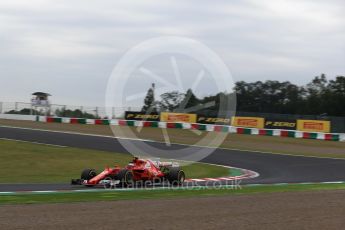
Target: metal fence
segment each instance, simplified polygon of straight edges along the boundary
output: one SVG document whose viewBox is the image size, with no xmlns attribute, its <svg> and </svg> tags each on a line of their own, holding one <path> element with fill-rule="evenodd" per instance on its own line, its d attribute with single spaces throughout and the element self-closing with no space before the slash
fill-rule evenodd
<svg viewBox="0 0 345 230">
<path fill-rule="evenodd" d="M 111 117 L 107 116 L 105 107 L 95 106 L 73 106 L 67 105 L 51 104 L 48 109 L 44 109 L 39 107 L 32 107 L 31 103 L 19 102 L 0 102 L 0 113 L 18 112 L 26 112 L 27 114 L 40 115 L 45 115 L 58 116 L 62 114 L 62 111 L 74 111 L 78 110 L 84 114 L 91 115 L 96 118 L 124 118 L 125 111 L 139 111 L 142 109 L 139 107 L 113 107 L 108 109 L 111 111 Z M 250 112 L 237 111 L 235 116 L 263 117 L 267 119 L 278 120 L 300 119 L 311 120 L 327 120 L 331 121 L 331 131 L 334 133 L 345 133 L 345 117 L 313 115 L 285 114 L 260 113 Z M 202 115 L 217 116 L 217 114 L 213 111 L 207 112 Z"/>
</svg>

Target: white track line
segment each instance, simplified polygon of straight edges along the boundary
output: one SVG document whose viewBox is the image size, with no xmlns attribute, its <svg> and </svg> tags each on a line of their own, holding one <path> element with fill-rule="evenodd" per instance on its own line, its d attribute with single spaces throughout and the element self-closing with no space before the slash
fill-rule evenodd
<svg viewBox="0 0 345 230">
<path fill-rule="evenodd" d="M 194 187 L 178 187 L 174 188 L 168 187 L 162 187 L 152 188 L 138 189 L 134 188 L 126 189 L 89 189 L 67 190 L 58 190 L 36 191 L 23 191 L 15 192 L 17 191 L 4 192 L 0 192 L 0 196 L 3 195 L 15 195 L 36 194 L 41 194 L 68 193 L 76 193 L 81 192 L 79 193 L 90 192 L 122 192 L 131 191 L 152 190 L 164 190 L 168 189 L 179 190 L 187 190 L 200 188 L 204 188 L 206 186 L 202 186 L 198 185 Z M 345 181 L 336 181 L 332 182 L 312 182 L 292 183 L 288 183 L 266 184 L 248 184 L 242 185 L 242 187 L 246 187 L 267 186 L 279 186 L 300 185 L 309 185 L 330 184 L 345 184 Z M 225 187 L 233 187 L 233 185 L 222 185 Z"/>
<path fill-rule="evenodd" d="M 55 147 L 66 148 L 67 146 L 60 145 L 50 144 L 38 142 L 31 141 L 27 141 L 15 139 L 5 138 L 0 138 L 0 140 L 13 141 L 27 143 L 42 145 L 50 146 Z"/>
</svg>

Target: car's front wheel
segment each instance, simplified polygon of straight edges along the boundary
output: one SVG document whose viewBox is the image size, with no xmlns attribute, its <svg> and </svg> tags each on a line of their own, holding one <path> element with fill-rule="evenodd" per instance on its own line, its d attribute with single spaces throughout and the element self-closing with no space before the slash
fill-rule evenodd
<svg viewBox="0 0 345 230">
<path fill-rule="evenodd" d="M 82 180 L 86 180 L 88 181 L 98 175 L 97 174 L 97 173 L 95 169 L 84 169 L 81 174 L 81 178 Z M 94 185 L 85 185 L 90 187 Z"/>
</svg>

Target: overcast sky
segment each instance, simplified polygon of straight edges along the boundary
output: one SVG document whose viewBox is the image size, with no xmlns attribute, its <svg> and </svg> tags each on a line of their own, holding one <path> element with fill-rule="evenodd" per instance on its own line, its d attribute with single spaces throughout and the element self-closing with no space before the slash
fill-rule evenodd
<svg viewBox="0 0 345 230">
<path fill-rule="evenodd" d="M 345 75 L 345 2 L 341 0 L 276 0 L 178 1 L 124 1 L 104 0 L 96 1 L 74 0 L 29 0 L 13 0 L 9 1 L 1 0 L 0 8 L 0 101 L 28 101 L 33 91 L 45 91 L 53 94 L 52 103 L 75 105 L 104 105 L 104 99 L 107 82 L 113 68 L 127 50 L 141 42 L 154 37 L 168 35 L 188 37 L 202 42 L 218 54 L 229 68 L 235 80 L 253 81 L 270 79 L 283 81 L 288 80 L 297 84 L 304 84 L 320 73 L 325 73 L 330 77 Z M 150 85 L 134 84 L 141 91 Z M 205 94 L 209 93 L 205 85 L 198 90 Z M 157 66 L 156 72 L 164 75 L 164 71 Z M 189 78 L 191 74 L 184 73 L 184 78 Z"/>
</svg>

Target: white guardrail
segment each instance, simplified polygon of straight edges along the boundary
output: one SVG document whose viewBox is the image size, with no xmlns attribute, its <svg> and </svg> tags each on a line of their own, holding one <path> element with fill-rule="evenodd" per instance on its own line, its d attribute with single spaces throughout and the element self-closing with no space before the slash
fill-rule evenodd
<svg viewBox="0 0 345 230">
<path fill-rule="evenodd" d="M 4 119 L 17 120 L 34 121 L 36 121 L 36 117 L 38 116 L 34 115 L 25 115 L 9 114 L 0 114 L 0 119 Z"/>
</svg>

